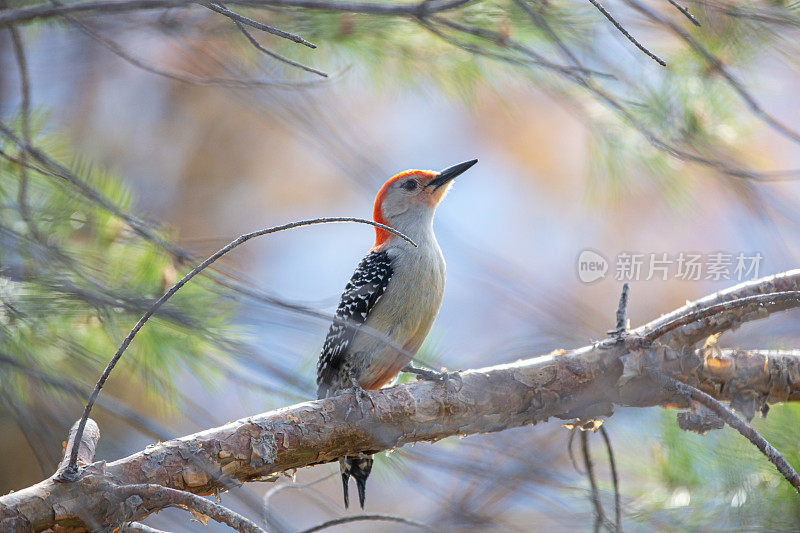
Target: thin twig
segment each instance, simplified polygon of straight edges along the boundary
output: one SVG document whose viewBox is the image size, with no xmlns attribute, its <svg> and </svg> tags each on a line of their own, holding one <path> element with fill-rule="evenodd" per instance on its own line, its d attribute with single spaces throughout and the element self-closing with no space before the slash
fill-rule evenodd
<svg viewBox="0 0 800 533">
<path fill-rule="evenodd" d="M 544 17 L 528 5 L 525 0 L 514 0 L 515 4 L 526 13 L 533 22 L 542 29 L 553 42 L 567 60 L 572 62 L 575 66 L 583 68 L 582 63 L 558 36 Z"/>
<path fill-rule="evenodd" d="M 135 495 L 141 498 L 148 509 L 152 509 L 154 504 L 162 508 L 165 503 L 169 506 L 174 507 L 182 506 L 209 517 L 220 523 L 225 524 L 242 533 L 268 533 L 250 520 L 222 505 L 192 493 L 158 485 L 140 484 L 119 486 L 114 488 L 115 495 L 123 500 Z"/>
<path fill-rule="evenodd" d="M 70 170 L 52 159 L 36 147 L 28 145 L 14 134 L 12 130 L 0 120 L 0 132 L 22 148 L 27 148 L 28 152 L 35 160 L 45 166 L 44 170 L 31 165 L 27 168 L 32 168 L 44 175 L 56 177 L 72 186 L 86 198 L 121 219 L 137 234 L 149 241 L 155 243 L 179 259 L 187 259 L 186 253 L 176 248 L 136 218 L 123 212 L 100 193 L 95 190 L 72 174 Z"/>
<path fill-rule="evenodd" d="M 337 525 L 360 521 L 388 521 L 402 524 L 429 531 L 434 531 L 434 529 L 425 524 L 404 518 L 387 515 L 380 515 L 374 514 L 372 515 L 359 515 L 343 517 L 330 520 L 318 525 L 301 531 L 300 533 L 314 533 Z"/>
<path fill-rule="evenodd" d="M 709 158 L 678 147 L 665 140 L 653 131 L 610 94 L 592 82 L 592 80 L 581 74 L 581 70 L 550 65 L 541 63 L 589 92 L 637 130 L 653 147 L 664 152 L 677 159 L 705 166 L 732 178 L 751 180 L 762 182 L 773 182 L 795 180 L 800 175 L 800 171 L 794 169 L 769 172 L 760 172 L 741 167 L 733 166 L 724 161 Z M 510 46 L 513 41 L 497 34 L 489 36 L 492 32 L 481 28 L 465 27 L 443 18 L 431 17 L 438 23 L 455 29 L 460 26 L 459 30 L 497 42 L 507 42 Z M 608 74 L 589 71 L 584 73 L 600 77 L 609 77 Z"/>
<path fill-rule="evenodd" d="M 96 32 L 74 17 L 65 13 L 64 18 L 80 28 L 84 33 L 119 57 L 137 68 L 165 78 L 184 83 L 203 86 L 217 86 L 238 88 L 269 87 L 292 89 L 317 86 L 320 82 L 291 82 L 212 77 L 205 77 L 163 69 L 130 54 L 118 43 Z M 56 0 L 51 0 L 56 6 L 61 4 Z"/>
<path fill-rule="evenodd" d="M 393 228 L 376 222 L 354 217 L 331 217 L 299 221 L 260 230 L 242 235 L 209 257 L 194 268 L 176 283 L 157 300 L 153 304 L 139 320 L 125 338 L 115 354 L 103 372 L 91 394 L 84 410 L 78 430 L 78 439 L 82 434 L 83 430 L 94 403 L 100 391 L 120 358 L 138 332 L 155 312 L 182 287 L 195 276 L 231 250 L 253 238 L 294 228 L 316 224 L 340 222 L 353 222 L 371 225 L 388 231 L 404 239 L 416 247 L 417 245 L 402 233 Z M 76 479 L 78 473 L 77 464 L 78 447 L 72 446 L 69 465 L 62 471 L 60 478 L 69 481 Z"/>
<path fill-rule="evenodd" d="M 773 9 L 769 8 L 760 8 L 752 3 L 748 3 L 748 5 L 713 2 L 708 0 L 688 0 L 693 3 L 700 3 L 703 8 L 713 9 L 730 17 L 747 19 L 761 23 L 778 25 L 796 29 L 800 28 L 800 20 L 787 14 L 787 10 L 784 8 Z"/>
<path fill-rule="evenodd" d="M 709 395 L 692 386 L 677 380 L 665 374 L 660 370 L 645 367 L 643 370 L 655 381 L 668 390 L 676 392 L 693 400 L 708 408 L 752 443 L 774 464 L 776 468 L 795 489 L 800 493 L 800 476 L 774 447 L 751 426 L 718 401 Z"/>
<path fill-rule="evenodd" d="M 610 335 L 616 336 L 618 340 L 621 340 L 622 336 L 627 330 L 627 308 L 629 292 L 629 285 L 626 281 L 623 286 L 619 301 L 618 308 L 616 314 L 616 327 L 613 331 L 606 332 Z"/>
<path fill-rule="evenodd" d="M 279 492 L 286 489 L 301 490 L 311 487 L 335 476 L 337 472 L 332 473 L 312 481 L 304 483 L 297 483 L 277 485 L 265 493 L 263 500 L 263 504 L 262 508 L 263 512 L 263 522 L 266 528 L 269 525 L 270 511 L 269 507 L 270 499 Z"/>
<path fill-rule="evenodd" d="M 201 5 L 209 9 L 225 16 L 238 23 L 245 24 L 254 28 L 303 45 L 313 49 L 317 48 L 316 45 L 298 36 L 264 24 L 238 14 L 230 10 L 218 3 L 202 2 Z"/>
<path fill-rule="evenodd" d="M 614 79 L 613 75 L 579 66 L 561 65 L 551 62 L 533 49 L 522 44 L 499 33 L 480 27 L 461 24 L 443 17 L 435 16 L 428 19 L 419 19 L 418 22 L 432 21 L 440 25 L 459 32 L 475 36 L 490 41 L 495 45 L 510 48 L 528 56 L 530 60 L 497 54 L 462 41 L 455 43 L 456 39 L 444 34 L 433 32 L 452 44 L 471 52 L 501 60 L 518 65 L 535 65 L 549 69 L 566 76 L 574 80 L 574 76 L 583 75 Z"/>
<path fill-rule="evenodd" d="M 43 175 L 57 177 L 76 187 L 84 196 L 123 220 L 134 231 L 147 240 L 162 248 L 173 256 L 180 264 L 186 265 L 198 258 L 158 236 L 148 227 L 134 217 L 120 210 L 97 192 L 81 181 L 67 169 L 51 159 L 35 147 L 28 147 L 35 159 L 50 168 L 41 168 L 28 164 L 28 167 Z M 235 281 L 231 282 L 216 276 L 209 276 L 212 281 L 222 286 L 263 302 L 329 322 L 352 327 L 352 323 L 329 314 L 323 313 L 266 295 L 257 289 L 253 289 Z M 414 356 L 391 340 L 385 334 L 367 326 L 359 325 L 359 331 L 376 339 L 412 360 L 417 360 Z M 25 144 L 11 132 L 11 130 L 0 121 L 0 132 L 21 146 Z M 19 163 L 19 159 L 0 150 L 0 156 Z"/>
<path fill-rule="evenodd" d="M 21 125 L 22 135 L 26 145 L 31 145 L 30 111 L 31 113 L 31 97 L 30 82 L 27 61 L 23 41 L 16 25 L 9 25 L 9 32 L 11 36 L 13 49 L 20 77 L 21 113 Z M 28 149 L 24 147 L 20 151 L 20 162 L 19 169 L 20 179 L 17 197 L 21 217 L 34 238 L 42 243 L 43 239 L 32 217 L 28 203 L 28 185 L 29 179 L 27 163 L 28 155 Z M 7 2 L 3 0 L 0 5 L 7 8 Z"/>
<path fill-rule="evenodd" d="M 256 49 L 269 56 L 277 60 L 308 72 L 316 74 L 323 77 L 328 77 L 328 74 L 324 72 L 287 58 L 268 49 L 261 45 L 242 23 L 234 19 L 234 23 Z"/>
<path fill-rule="evenodd" d="M 646 48 L 640 43 L 617 21 L 613 17 L 597 0 L 589 0 L 589 2 L 609 20 L 616 28 L 624 36 L 642 52 L 662 66 L 666 66 L 666 62 Z"/>
<path fill-rule="evenodd" d="M 0 389 L 0 398 L 4 399 L 7 406 L 12 412 L 12 418 L 19 428 L 29 447 L 33 453 L 42 475 L 46 477 L 53 471 L 54 464 L 57 464 L 57 459 L 52 458 L 50 451 L 52 447 L 42 441 L 40 424 L 41 422 L 40 415 L 35 416 L 23 411 L 23 409 L 19 404 L 18 399 L 14 397 L 5 390 Z M 38 425 L 34 428 L 31 423 L 35 419 Z"/>
<path fill-rule="evenodd" d="M 596 480 L 592 461 L 589 450 L 587 431 L 580 430 L 581 440 L 581 447 L 587 474 L 590 484 L 592 496 L 592 501 L 595 511 L 594 532 L 599 531 L 601 526 L 605 520 L 605 515 L 602 506 Z"/>
<path fill-rule="evenodd" d="M 696 26 L 699 27 L 701 26 L 700 22 L 689 12 L 688 8 L 679 4 L 676 0 L 668 0 L 670 4 L 674 6 L 677 9 Z"/>
<path fill-rule="evenodd" d="M 787 291 L 755 295 L 727 301 L 689 312 L 659 326 L 642 336 L 643 341 L 652 342 L 667 333 L 682 326 L 725 312 L 753 305 L 765 306 L 788 302 L 800 302 L 800 291 Z"/>
<path fill-rule="evenodd" d="M 740 98 L 745 102 L 752 112 L 764 122 L 778 132 L 797 143 L 800 143 L 800 133 L 788 127 L 764 109 L 745 87 L 740 80 L 731 73 L 721 59 L 713 54 L 710 50 L 680 26 L 667 18 L 660 15 L 637 0 L 623 0 L 629 5 L 633 7 L 655 22 L 670 29 L 687 44 L 724 78 L 730 87 L 739 94 Z"/>
<path fill-rule="evenodd" d="M 575 434 L 580 430 L 579 426 L 575 425 L 570 431 L 570 435 L 568 439 L 568 454 L 574 468 L 579 474 L 584 475 L 587 473 L 580 468 L 575 457 L 573 444 Z"/>
<path fill-rule="evenodd" d="M 258 6 L 291 7 L 332 12 L 346 12 L 384 16 L 396 16 L 417 17 L 456 9 L 476 0 L 449 0 L 433 3 L 426 0 L 417 3 L 385 2 L 361 2 L 310 0 L 259 0 Z M 92 13 L 105 15 L 149 9 L 172 8 L 188 6 L 197 2 L 197 0 L 99 0 L 71 3 L 53 7 L 41 4 L 0 12 L 0 27 L 15 23 L 57 16 L 67 13 Z M 226 3 L 233 5 L 254 5 L 255 2 L 244 0 L 231 0 Z"/>
<path fill-rule="evenodd" d="M 606 446 L 609 458 L 609 463 L 614 491 L 615 503 L 615 531 L 619 533 L 622 531 L 621 524 L 621 502 L 619 488 L 619 483 L 615 459 L 611 442 L 604 425 L 601 425 L 599 430 Z"/>
</svg>

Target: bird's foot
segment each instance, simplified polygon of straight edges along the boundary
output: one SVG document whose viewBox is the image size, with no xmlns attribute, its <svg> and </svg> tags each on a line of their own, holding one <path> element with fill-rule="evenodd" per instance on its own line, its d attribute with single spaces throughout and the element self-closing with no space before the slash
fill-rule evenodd
<svg viewBox="0 0 800 533">
<path fill-rule="evenodd" d="M 346 420 L 352 411 L 354 406 L 358 406 L 359 411 L 361 414 L 362 418 L 367 414 L 367 408 L 364 401 L 366 398 L 370 403 L 373 409 L 375 409 L 375 404 L 368 391 L 364 389 L 358 384 L 356 380 L 351 377 L 352 386 L 350 390 L 354 395 L 354 404 L 349 407 L 345 415 Z"/>
<path fill-rule="evenodd" d="M 419 368 L 409 364 L 402 371 L 407 373 L 411 373 L 416 375 L 417 380 L 437 381 L 441 382 L 447 386 L 451 380 L 456 384 L 456 391 L 460 390 L 463 385 L 463 381 L 459 372 L 448 372 L 446 368 L 442 368 L 441 372 L 430 369 Z"/>
</svg>

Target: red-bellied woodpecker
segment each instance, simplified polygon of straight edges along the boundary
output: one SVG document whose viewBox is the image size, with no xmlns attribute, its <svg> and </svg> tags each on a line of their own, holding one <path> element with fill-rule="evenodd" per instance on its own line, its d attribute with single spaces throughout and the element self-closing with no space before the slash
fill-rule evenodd
<svg viewBox="0 0 800 533">
<path fill-rule="evenodd" d="M 441 305 L 445 282 L 445 262 L 434 234 L 432 222 L 436 207 L 451 186 L 452 180 L 475 164 L 477 159 L 450 167 L 440 172 L 417 170 L 405 171 L 389 179 L 380 189 L 375 199 L 373 221 L 396 228 L 416 243 L 416 247 L 393 233 L 376 227 L 376 243 L 358 266 L 345 289 L 323 347 L 317 367 L 318 398 L 326 398 L 348 389 L 355 389 L 357 402 L 364 389 L 377 389 L 392 381 L 401 370 L 415 373 L 424 378 L 441 379 L 448 375 L 413 367 L 410 363 L 429 332 Z M 373 463 L 372 455 L 359 454 L 340 458 L 345 507 L 349 505 L 348 484 L 350 476 L 354 477 L 357 483 L 360 505 L 364 508 L 365 484 Z"/>
</svg>

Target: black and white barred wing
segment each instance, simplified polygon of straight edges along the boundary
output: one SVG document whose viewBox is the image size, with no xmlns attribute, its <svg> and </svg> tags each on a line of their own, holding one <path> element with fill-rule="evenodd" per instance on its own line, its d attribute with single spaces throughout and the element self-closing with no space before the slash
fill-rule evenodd
<svg viewBox="0 0 800 533">
<path fill-rule="evenodd" d="M 327 335 L 317 367 L 318 398 L 323 398 L 336 389 L 346 386 L 341 371 L 350 346 L 357 332 L 359 326 L 365 322 L 369 314 L 384 292 L 392 276 L 391 260 L 385 251 L 372 251 L 359 264 L 343 293 L 335 315 L 337 320 L 332 324 Z"/>
</svg>

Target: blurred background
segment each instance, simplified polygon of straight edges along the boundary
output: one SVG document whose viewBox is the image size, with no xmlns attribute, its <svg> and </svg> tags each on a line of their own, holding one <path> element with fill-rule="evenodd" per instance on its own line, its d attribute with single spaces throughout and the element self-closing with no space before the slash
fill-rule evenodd
<svg viewBox="0 0 800 533">
<path fill-rule="evenodd" d="M 371 215 L 374 195 L 385 179 L 406 168 L 440 169 L 477 156 L 480 163 L 461 178 L 439 208 L 434 228 L 448 265 L 447 289 L 439 317 L 418 358 L 428 364 L 456 369 L 486 366 L 587 344 L 611 330 L 622 282 L 631 282 L 630 320 L 636 327 L 703 295 L 751 279 L 797 267 L 800 259 L 800 61 L 800 2 L 691 1 L 687 4 L 699 27 L 668 2 L 614 2 L 606 7 L 643 45 L 668 63 L 663 67 L 635 48 L 589 2 L 470 2 L 419 20 L 335 10 L 227 7 L 315 42 L 316 50 L 250 29 L 265 48 L 326 73 L 324 78 L 258 51 L 230 19 L 200 6 L 42 18 L 0 28 L 0 113 L 4 126 L 0 150 L 0 493 L 23 488 L 51 474 L 62 454 L 61 444 L 107 360 L 146 307 L 192 265 L 244 232 L 305 218 Z M 106 386 L 93 415 L 103 432 L 97 459 L 114 460 L 163 440 L 315 397 L 315 363 L 333 311 L 352 270 L 375 239 L 372 227 L 331 223 L 257 238 L 225 257 L 214 272 L 187 285 L 140 333 Z M 570 432 L 558 422 L 398 449 L 378 457 L 368 489 L 367 512 L 408 517 L 447 531 L 581 531 L 594 525 L 587 477 L 573 467 L 567 448 Z M 700 436 L 679 431 L 673 410 L 621 408 L 606 423 L 619 466 L 625 530 L 797 530 L 800 501 L 761 454 L 729 428 Z M 274 483 L 252 483 L 224 494 L 222 502 L 277 531 L 295 532 L 343 514 L 337 464 L 311 467 Z M 800 314 L 793 310 L 722 336 L 723 347 L 800 348 Z M 800 468 L 800 407 L 780 404 L 754 426 Z M 599 436 L 589 435 L 605 503 L 614 508 L 607 458 Z M 171 531 L 194 531 L 201 525 L 170 509 L 144 522 Z M 605 277 L 583 282 L 578 257 L 589 249 L 608 262 Z M 699 255 L 703 270 L 696 280 L 678 271 L 680 255 Z M 354 531 L 405 531 L 401 524 L 366 522 L 343 526 Z M 754 272 L 735 272 L 738 255 L 761 258 Z M 642 257 L 639 276 L 621 268 L 625 254 Z M 649 273 L 652 258 L 666 255 L 668 272 Z M 43 159 L 22 152 L 17 141 L 29 137 Z M 723 254 L 727 269 L 720 276 L 712 274 L 715 254 Z"/>
</svg>

